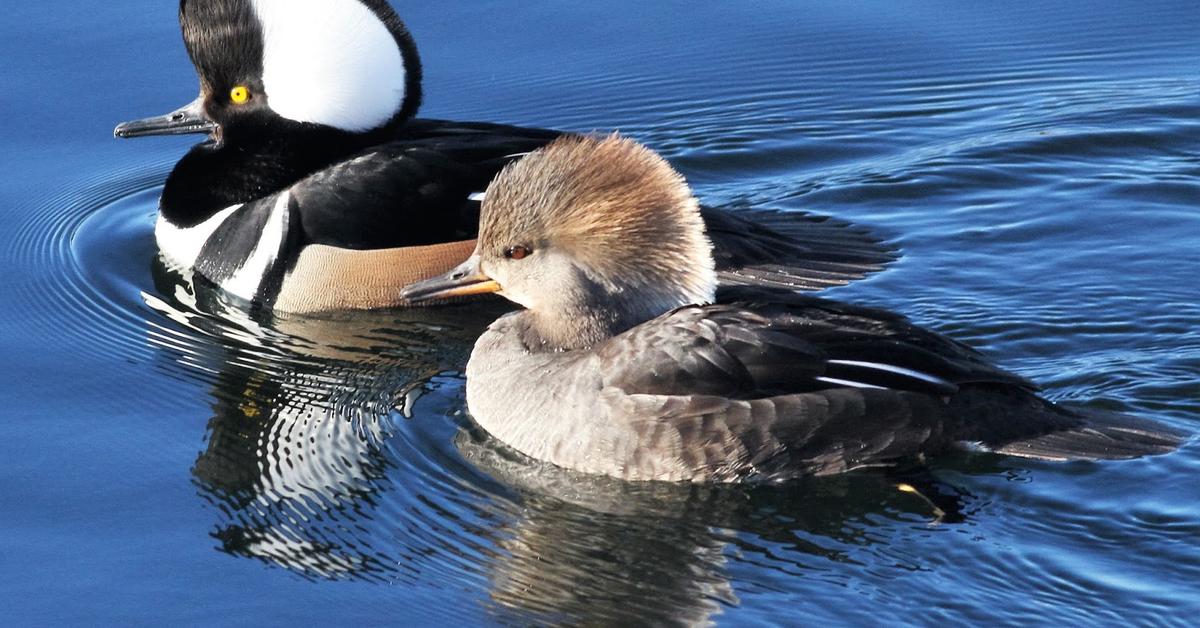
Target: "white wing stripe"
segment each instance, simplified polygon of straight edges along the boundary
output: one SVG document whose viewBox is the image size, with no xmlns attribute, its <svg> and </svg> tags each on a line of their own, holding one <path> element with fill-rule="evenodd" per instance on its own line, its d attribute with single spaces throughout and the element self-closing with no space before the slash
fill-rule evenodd
<svg viewBox="0 0 1200 628">
<path fill-rule="evenodd" d="M 857 388 L 880 389 L 885 389 L 885 387 L 846 380 L 827 377 L 817 377 L 815 380 L 827 383 L 842 386 L 847 386 Z"/>
<path fill-rule="evenodd" d="M 849 360 L 838 360 L 828 360 L 828 363 L 849 366 L 853 366 L 902 375 L 938 385 L 945 386 L 954 386 L 953 384 L 943 379 L 929 374 L 898 366 L 886 364 L 869 362 Z"/>
</svg>

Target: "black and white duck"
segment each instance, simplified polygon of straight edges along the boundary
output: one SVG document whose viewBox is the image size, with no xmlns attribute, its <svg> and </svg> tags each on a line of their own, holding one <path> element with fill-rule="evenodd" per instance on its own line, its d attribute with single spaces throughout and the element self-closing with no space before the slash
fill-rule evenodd
<svg viewBox="0 0 1200 628">
<path fill-rule="evenodd" d="M 163 187 L 155 233 L 161 253 L 171 267 L 200 276 L 226 292 L 284 313 L 397 306 L 401 287 L 447 270 L 465 259 L 474 248 L 480 193 L 502 166 L 564 134 L 558 131 L 495 124 L 415 119 L 421 100 L 421 65 L 412 36 L 385 0 L 182 0 L 179 13 L 184 41 L 199 77 L 200 93 L 195 101 L 167 115 L 124 123 L 114 130 L 118 137 L 190 133 L 208 135 L 176 164 Z M 762 211 L 729 212 L 703 209 L 722 281 L 818 289 L 863 277 L 894 259 L 895 252 L 866 231 L 816 215 Z"/>
</svg>

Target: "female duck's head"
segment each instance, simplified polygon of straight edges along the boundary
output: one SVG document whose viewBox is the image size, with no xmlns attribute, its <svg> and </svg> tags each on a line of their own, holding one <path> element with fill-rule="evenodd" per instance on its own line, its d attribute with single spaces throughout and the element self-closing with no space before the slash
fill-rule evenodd
<svg viewBox="0 0 1200 628">
<path fill-rule="evenodd" d="M 114 131 L 118 137 L 205 132 L 221 139 L 256 133 L 272 128 L 315 125 L 352 133 L 366 133 L 412 117 L 419 106 L 421 73 L 416 47 L 404 25 L 385 0 L 181 0 L 179 16 L 185 43 L 200 80 L 200 95 L 195 101 L 165 116 L 124 123 Z"/>
<path fill-rule="evenodd" d="M 505 168 L 489 186 L 482 208 L 478 244 L 472 259 L 443 276 L 411 287 L 404 296 L 413 301 L 495 291 L 531 310 L 540 339 L 556 348 L 574 348 L 589 345 L 680 306 L 711 301 L 716 285 L 711 248 L 696 202 L 682 176 L 653 151 L 633 141 L 613 135 L 608 137 L 564 137 Z"/>
</svg>

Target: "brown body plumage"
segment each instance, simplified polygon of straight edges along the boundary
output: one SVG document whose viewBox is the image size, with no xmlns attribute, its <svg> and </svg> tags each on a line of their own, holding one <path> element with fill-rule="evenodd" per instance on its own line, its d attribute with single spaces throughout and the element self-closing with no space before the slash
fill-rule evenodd
<svg viewBox="0 0 1200 628">
<path fill-rule="evenodd" d="M 529 309 L 500 318 L 479 338 L 466 371 L 468 405 L 473 417 L 493 436 L 525 454 L 567 468 L 633 480 L 710 481 L 775 480 L 875 466 L 962 446 L 1049 459 L 1122 458 L 1171 451 L 1179 436 L 1153 424 L 1118 415 L 1082 415 L 1041 400 L 1031 382 L 990 365 L 977 351 L 884 311 L 760 288 L 727 288 L 717 292 L 711 257 L 688 186 L 659 156 L 634 142 L 616 137 L 561 140 L 506 168 L 491 185 L 484 205 L 479 244 L 470 260 L 444 277 L 411 287 L 405 294 L 416 300 L 495 290 Z"/>
</svg>

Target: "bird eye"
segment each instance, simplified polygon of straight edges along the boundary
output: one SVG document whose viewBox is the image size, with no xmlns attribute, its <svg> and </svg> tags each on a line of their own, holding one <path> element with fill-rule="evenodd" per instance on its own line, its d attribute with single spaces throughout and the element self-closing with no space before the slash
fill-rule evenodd
<svg viewBox="0 0 1200 628">
<path fill-rule="evenodd" d="M 230 100 L 235 104 L 243 104 L 249 101 L 251 97 L 251 93 L 247 87 L 239 85 L 231 89 L 230 94 Z"/>
<path fill-rule="evenodd" d="M 505 258 L 517 260 L 521 260 L 530 254 L 531 250 L 525 246 L 517 245 L 505 249 L 504 254 Z"/>
</svg>

